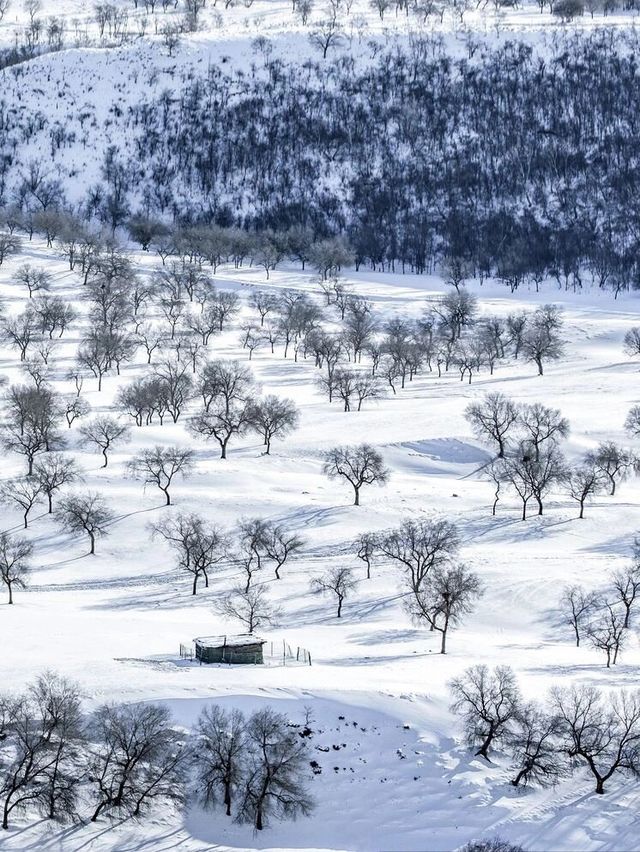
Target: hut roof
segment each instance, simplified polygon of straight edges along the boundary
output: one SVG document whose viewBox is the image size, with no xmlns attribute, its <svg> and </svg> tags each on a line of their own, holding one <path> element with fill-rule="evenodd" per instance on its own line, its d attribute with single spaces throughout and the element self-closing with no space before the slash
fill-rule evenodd
<svg viewBox="0 0 640 852">
<path fill-rule="evenodd" d="M 239 634 L 235 635 L 224 635 L 196 638 L 192 640 L 204 648 L 241 647 L 255 645 L 264 645 L 266 641 L 252 634 Z"/>
</svg>

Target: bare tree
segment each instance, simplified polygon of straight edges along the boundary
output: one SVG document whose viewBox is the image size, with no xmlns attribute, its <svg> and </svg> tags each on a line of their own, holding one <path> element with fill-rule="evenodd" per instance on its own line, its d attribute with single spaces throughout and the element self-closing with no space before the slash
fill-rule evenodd
<svg viewBox="0 0 640 852">
<path fill-rule="evenodd" d="M 520 462 L 530 482 L 533 496 L 538 506 L 538 515 L 543 515 L 543 500 L 551 489 L 566 482 L 568 470 L 565 458 L 559 450 L 551 443 L 549 446 L 544 446 L 542 450 L 533 451 L 533 460 L 530 455 L 531 451 L 528 446 Z"/>
<path fill-rule="evenodd" d="M 284 439 L 289 433 L 296 429 L 299 421 L 299 412 L 292 400 L 279 398 L 273 395 L 268 395 L 252 403 L 248 413 L 250 424 L 263 438 L 266 449 L 265 454 L 270 455 L 271 441 L 275 438 Z"/>
<path fill-rule="evenodd" d="M 204 579 L 206 588 L 209 584 L 209 575 L 227 556 L 227 538 L 221 530 L 198 515 L 180 513 L 152 526 L 153 534 L 159 535 L 167 542 L 177 555 L 179 568 L 193 576 L 192 594 L 196 596 L 199 579 Z"/>
<path fill-rule="evenodd" d="M 636 560 L 625 569 L 619 569 L 613 572 L 610 577 L 610 582 L 618 601 L 623 605 L 625 613 L 623 625 L 623 628 L 629 628 L 630 624 L 631 609 L 640 594 L 640 563 Z"/>
<path fill-rule="evenodd" d="M 520 695 L 513 670 L 507 666 L 496 666 L 491 672 L 486 665 L 474 665 L 466 670 L 461 676 L 453 679 L 449 684 L 453 699 L 451 710 L 463 717 L 466 737 L 470 747 L 479 746 L 475 754 L 487 759 L 490 750 L 496 742 L 507 738 L 519 711 L 521 702 Z"/>
<path fill-rule="evenodd" d="M 245 627 L 248 633 L 253 633 L 262 626 L 271 626 L 276 624 L 281 614 L 280 609 L 274 606 L 268 599 L 268 595 L 265 585 L 247 588 L 243 586 L 236 587 L 222 597 L 216 604 L 215 609 L 221 615 L 241 622 Z"/>
<path fill-rule="evenodd" d="M 585 464 L 592 466 L 606 477 L 610 486 L 610 497 L 615 495 L 617 483 L 623 481 L 638 470 L 640 463 L 634 453 L 621 447 L 613 442 L 603 442 L 594 450 L 588 452 L 585 456 Z"/>
<path fill-rule="evenodd" d="M 393 561 L 407 574 L 409 584 L 413 594 L 419 593 L 431 572 L 449 564 L 458 551 L 460 540 L 457 527 L 447 520 L 425 520 L 415 521 L 410 519 L 405 521 L 398 527 L 380 535 L 378 539 L 378 548 L 382 554 Z"/>
<path fill-rule="evenodd" d="M 260 315 L 260 326 L 264 327 L 265 318 L 271 313 L 276 311 L 278 303 L 277 298 L 274 294 L 259 289 L 253 288 L 249 298 L 248 303 Z"/>
<path fill-rule="evenodd" d="M 305 742 L 288 725 L 287 717 L 273 711 L 269 706 L 252 714 L 247 723 L 248 752 L 247 767 L 237 819 L 241 822 L 250 822 L 259 831 L 269 824 L 270 818 L 285 819 L 310 814 L 315 804 L 307 791 L 304 782 L 308 767 L 307 748 Z"/>
<path fill-rule="evenodd" d="M 530 318 L 525 329 L 522 341 L 521 348 L 526 360 L 535 363 L 538 369 L 538 374 L 542 376 L 545 362 L 558 360 L 564 355 L 564 346 L 560 333 L 563 326 L 560 309 L 555 305 L 546 305 L 537 309 Z"/>
<path fill-rule="evenodd" d="M 311 587 L 314 592 L 325 594 L 331 594 L 335 595 L 337 603 L 337 617 L 340 618 L 342 614 L 342 609 L 344 601 L 356 587 L 357 583 L 350 568 L 342 567 L 336 567 L 331 569 L 321 577 L 313 578 L 311 582 Z"/>
<path fill-rule="evenodd" d="M 468 279 L 473 277 L 473 265 L 465 258 L 459 255 L 452 255 L 450 254 L 443 259 L 440 272 L 442 278 L 445 283 L 454 287 L 457 292 L 461 287 Z"/>
<path fill-rule="evenodd" d="M 521 845 L 504 840 L 498 836 L 489 838 L 471 841 L 460 848 L 459 852 L 526 852 Z M 429 8 L 427 4 L 431 3 L 431 0 L 420 0 L 420 2 L 425 4 L 425 8 Z"/>
<path fill-rule="evenodd" d="M 514 357 L 517 359 L 521 351 L 525 333 L 529 319 L 529 315 L 525 312 L 508 315 L 506 320 L 509 343 L 513 349 Z"/>
<path fill-rule="evenodd" d="M 38 459 L 34 466 L 34 472 L 43 494 L 48 498 L 48 511 L 51 515 L 53 509 L 53 495 L 64 486 L 75 482 L 82 478 L 76 462 L 71 458 L 66 458 L 60 453 L 50 453 Z"/>
<path fill-rule="evenodd" d="M 110 335 L 105 332 L 98 331 L 93 333 L 83 341 L 78 349 L 76 361 L 79 368 L 89 370 L 98 381 L 98 391 L 102 391 L 102 380 L 113 364 Z"/>
<path fill-rule="evenodd" d="M 185 406 L 193 398 L 193 382 L 188 373 L 189 363 L 182 362 L 179 358 L 173 359 L 166 358 L 157 365 L 154 372 L 157 394 L 162 397 L 165 411 L 169 413 L 174 423 L 178 421 Z"/>
<path fill-rule="evenodd" d="M 518 421 L 518 408 L 516 404 L 502 393 L 496 392 L 487 394 L 482 402 L 470 403 L 465 410 L 465 417 L 469 422 L 475 434 L 481 439 L 497 445 L 499 459 L 504 457 L 508 435 Z"/>
<path fill-rule="evenodd" d="M 624 424 L 625 431 L 635 437 L 640 436 L 640 405 L 634 405 L 629 411 Z"/>
<path fill-rule="evenodd" d="M 161 349 L 166 342 L 165 337 L 159 329 L 149 324 L 142 324 L 137 328 L 136 333 L 137 338 L 144 349 L 147 357 L 147 364 L 151 364 L 153 353 L 157 350 Z"/>
<path fill-rule="evenodd" d="M 153 449 L 144 450 L 132 459 L 128 464 L 129 471 L 134 478 L 141 479 L 146 483 L 154 484 L 165 494 L 166 506 L 171 505 L 171 501 L 169 489 L 175 476 L 179 474 L 184 478 L 189 476 L 193 469 L 194 454 L 191 450 L 174 446 L 163 447 L 156 445 Z"/>
<path fill-rule="evenodd" d="M 532 703 L 521 706 L 514 720 L 513 727 L 509 733 L 508 740 L 515 761 L 514 774 L 511 782 L 514 787 L 535 783 L 541 786 L 555 785 L 566 772 L 559 745 L 560 720 L 556 714 L 547 712 L 539 706 Z"/>
<path fill-rule="evenodd" d="M 214 360 L 207 363 L 202 370 L 198 387 L 198 393 L 202 396 L 204 408 L 206 412 L 214 404 L 221 403 L 226 414 L 234 403 L 246 403 L 255 391 L 255 380 L 251 369 L 237 361 L 230 361 Z"/>
<path fill-rule="evenodd" d="M 412 619 L 418 623 L 426 622 L 431 629 L 441 634 L 441 654 L 446 654 L 446 643 L 449 629 L 460 623 L 465 614 L 471 612 L 474 603 L 483 593 L 479 577 L 463 565 L 442 565 L 432 571 L 424 584 L 415 591 L 410 576 L 407 577 L 409 588 L 409 596 L 406 600 L 406 607 Z"/>
<path fill-rule="evenodd" d="M 196 746 L 193 751 L 197 776 L 196 784 L 200 800 L 205 807 L 210 808 L 216 804 L 221 793 L 226 815 L 230 816 L 233 799 L 240 789 L 246 775 L 247 744 L 246 721 L 241 711 L 235 709 L 228 713 L 216 704 L 212 704 L 204 708 L 198 720 L 196 732 Z"/>
<path fill-rule="evenodd" d="M 478 298 L 462 287 L 456 292 L 449 292 L 431 307 L 438 318 L 440 330 L 450 343 L 455 343 L 460 337 L 463 331 L 473 325 L 478 311 Z"/>
<path fill-rule="evenodd" d="M 357 557 L 363 561 L 366 566 L 366 578 L 371 579 L 371 564 L 378 545 L 378 537 L 372 532 L 360 534 L 355 543 L 357 548 L 356 553 Z"/>
<path fill-rule="evenodd" d="M 80 398 L 84 382 L 84 378 L 82 372 L 72 368 L 68 370 L 65 376 L 66 380 L 74 383 L 77 398 Z"/>
<path fill-rule="evenodd" d="M 22 537 L 14 538 L 4 531 L 0 536 L 0 579 L 7 588 L 8 594 L 8 603 L 13 605 L 13 588 L 25 588 L 30 574 L 30 561 L 33 551 L 33 544 Z"/>
<path fill-rule="evenodd" d="M 611 664 L 615 665 L 622 649 L 627 635 L 624 626 L 624 614 L 617 609 L 615 604 L 604 601 L 597 604 L 595 608 L 598 615 L 587 625 L 587 634 L 591 643 L 595 648 L 604 652 L 606 656 L 606 667 L 610 668 Z"/>
<path fill-rule="evenodd" d="M 563 740 L 563 748 L 570 759 L 586 766 L 596 781 L 595 793 L 604 794 L 606 782 L 618 771 L 637 774 L 640 745 L 640 698 L 637 691 L 632 693 L 621 691 L 616 695 L 606 695 L 594 687 L 576 686 L 568 689 L 555 688 L 551 693 L 560 719 L 560 730 Z"/>
<path fill-rule="evenodd" d="M 565 588 L 560 599 L 560 610 L 563 621 L 571 626 L 575 634 L 576 646 L 580 646 L 581 637 L 583 632 L 587 632 L 590 617 L 599 603 L 596 593 L 590 592 L 585 592 L 582 587 L 574 585 Z"/>
<path fill-rule="evenodd" d="M 127 443 L 131 437 L 131 432 L 130 428 L 113 417 L 105 416 L 98 416 L 80 428 L 83 443 L 95 445 L 101 452 L 104 459 L 103 468 L 108 467 L 108 452 L 114 443 Z"/>
<path fill-rule="evenodd" d="M 22 240 L 17 236 L 12 234 L 0 233 L 0 267 L 7 258 L 18 253 L 22 247 Z"/>
<path fill-rule="evenodd" d="M 34 267 L 29 264 L 23 264 L 15 271 L 15 280 L 28 288 L 29 298 L 32 298 L 34 293 L 41 291 L 46 291 L 50 289 L 52 281 L 51 274 L 45 269 L 41 267 Z"/>
<path fill-rule="evenodd" d="M 633 327 L 625 333 L 623 348 L 625 353 L 630 357 L 640 355 L 640 327 Z"/>
<path fill-rule="evenodd" d="M 49 747 L 50 732 L 48 721 L 40 716 L 35 702 L 26 695 L 21 695 L 14 698 L 2 700 L 6 725 L 2 733 L 3 741 L 3 760 L 0 766 L 0 807 L 2 811 L 2 829 L 8 829 L 10 818 L 17 812 L 32 806 L 41 804 L 41 798 L 46 778 L 45 773 L 51 766 L 54 758 Z"/>
<path fill-rule="evenodd" d="M 91 407 L 89 403 L 79 396 L 69 398 L 64 401 L 64 415 L 70 430 L 75 420 L 86 416 L 90 413 Z"/>
<path fill-rule="evenodd" d="M 8 412 L 2 427 L 2 442 L 6 449 L 24 456 L 27 462 L 29 478 L 33 473 L 33 467 L 35 459 L 39 453 L 61 449 L 64 445 L 64 441 L 56 425 L 61 415 L 60 407 L 53 391 L 44 385 L 39 389 L 33 387 L 12 385 L 6 397 Z"/>
<path fill-rule="evenodd" d="M 234 318 L 240 311 L 240 297 L 236 292 L 223 290 L 216 293 L 213 300 L 213 306 L 218 319 L 218 330 L 222 332 L 226 324 Z"/>
<path fill-rule="evenodd" d="M 90 555 L 95 554 L 95 539 L 108 534 L 108 528 L 114 517 L 111 510 L 102 496 L 93 492 L 72 494 L 62 499 L 57 509 L 54 513 L 57 521 L 67 531 L 73 533 L 84 533 L 88 535 L 90 543 Z"/>
<path fill-rule="evenodd" d="M 164 46 L 167 48 L 168 56 L 172 57 L 176 48 L 179 46 L 182 33 L 182 29 L 178 24 L 166 22 L 161 27 L 161 33 Z"/>
<path fill-rule="evenodd" d="M 8 340 L 9 345 L 18 350 L 20 354 L 20 360 L 25 362 L 29 348 L 38 338 L 38 322 L 34 311 L 30 309 L 26 309 L 21 314 L 3 319 L 2 328 L 3 336 Z"/>
<path fill-rule="evenodd" d="M 580 520 L 584 518 L 584 510 L 586 501 L 594 495 L 602 492 L 606 486 L 606 475 L 598 468 L 591 464 L 583 464 L 569 471 L 566 481 L 569 495 L 578 502 L 580 509 L 579 516 Z"/>
<path fill-rule="evenodd" d="M 492 516 L 495 516 L 500 497 L 501 487 L 504 481 L 504 470 L 501 459 L 497 458 L 492 460 L 490 464 L 485 467 L 485 477 L 492 482 L 494 486 L 494 498 L 492 506 Z"/>
<path fill-rule="evenodd" d="M 276 579 L 281 579 L 280 570 L 288 559 L 292 556 L 299 553 L 303 548 L 306 542 L 301 537 L 294 533 L 287 531 L 283 525 L 268 523 L 264 531 L 262 546 L 265 556 L 274 563 L 274 570 Z"/>
<path fill-rule="evenodd" d="M 522 443 L 514 454 L 503 459 L 496 465 L 495 474 L 501 482 L 504 482 L 514 489 L 522 501 L 522 521 L 526 520 L 528 502 L 532 497 L 537 502 L 539 515 L 543 515 L 543 499 L 553 487 L 566 481 L 568 473 L 564 457 L 556 447 L 551 446 L 541 451 L 536 461 L 534 448 L 527 443 Z"/>
<path fill-rule="evenodd" d="M 41 812 L 49 819 L 70 819 L 76 816 L 80 785 L 83 779 L 84 721 L 82 712 L 79 687 L 74 683 L 48 670 L 38 677 L 29 690 L 29 697 L 37 710 L 46 744 L 46 759 L 38 785 L 38 805 Z"/>
<path fill-rule="evenodd" d="M 360 301 L 353 296 L 347 304 L 347 315 L 344 321 L 342 337 L 345 348 L 353 354 L 353 363 L 360 362 L 362 354 L 378 330 L 378 324 L 368 311 L 362 310 Z"/>
<path fill-rule="evenodd" d="M 244 519 L 239 525 L 238 530 L 239 561 L 246 574 L 245 592 L 249 590 L 254 572 L 261 569 L 267 557 L 267 540 L 270 534 L 271 525 L 268 521 L 258 518 Z"/>
<path fill-rule="evenodd" d="M 345 412 L 352 411 L 352 398 L 357 401 L 357 411 L 361 411 L 363 402 L 367 399 L 380 399 L 386 395 L 385 389 L 378 377 L 373 376 L 369 370 L 365 373 L 354 370 L 336 368 L 333 373 L 329 382 L 326 376 L 321 381 L 326 387 L 331 397 L 335 392 L 343 400 Z"/>
<path fill-rule="evenodd" d="M 533 404 L 524 404 L 519 407 L 518 418 L 518 423 L 525 434 L 527 442 L 533 447 L 536 461 L 540 460 L 540 448 L 549 441 L 556 443 L 561 439 L 567 439 L 570 429 L 568 420 L 562 416 L 560 411 L 537 403 Z"/>
<path fill-rule="evenodd" d="M 344 34 L 340 28 L 335 17 L 331 17 L 317 22 L 315 28 L 309 34 L 309 40 L 312 45 L 322 51 L 323 59 L 326 59 L 329 49 L 333 47 L 337 47 L 344 41 Z"/>
<path fill-rule="evenodd" d="M 351 446 L 338 446 L 324 453 L 323 473 L 331 479 L 341 477 L 347 480 L 353 488 L 355 496 L 354 505 L 360 505 L 360 489 L 367 484 L 377 484 L 381 486 L 387 483 L 390 475 L 389 469 L 385 467 L 381 454 L 371 444 L 362 444 Z"/>
<path fill-rule="evenodd" d="M 24 528 L 28 529 L 28 520 L 30 512 L 43 495 L 43 491 L 40 483 L 36 478 L 22 480 L 18 479 L 7 480 L 0 485 L 0 501 L 8 506 L 13 504 L 19 508 L 22 512 Z"/>
<path fill-rule="evenodd" d="M 173 728 L 170 712 L 166 706 L 153 704 L 104 705 L 96 711 L 91 722 L 92 744 L 89 760 L 89 776 L 92 780 L 94 805 L 91 821 L 95 822 L 103 812 L 124 813 L 136 817 L 155 800 L 178 802 L 182 800 L 187 759 L 187 751 L 180 736 Z"/>
<path fill-rule="evenodd" d="M 39 321 L 39 330 L 41 334 L 47 334 L 50 341 L 56 332 L 59 339 L 78 316 L 73 306 L 58 296 L 51 296 L 44 294 L 34 299 L 33 310 Z"/>
<path fill-rule="evenodd" d="M 227 407 L 222 401 L 200 412 L 189 419 L 188 428 L 192 434 L 208 439 L 214 438 L 220 446 L 220 459 L 226 459 L 229 442 L 234 435 L 240 436 L 246 433 L 252 426 L 251 416 L 253 409 L 251 403 L 233 404 Z"/>
</svg>

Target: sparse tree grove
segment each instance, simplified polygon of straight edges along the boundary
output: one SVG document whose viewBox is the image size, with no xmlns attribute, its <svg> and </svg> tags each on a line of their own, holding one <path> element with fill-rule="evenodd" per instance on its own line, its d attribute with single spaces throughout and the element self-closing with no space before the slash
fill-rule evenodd
<svg viewBox="0 0 640 852">
<path fill-rule="evenodd" d="M 234 824 L 241 844 L 281 822 L 319 814 L 309 845 L 333 845 L 316 831 L 336 808 L 335 795 L 371 793 L 353 831 L 381 804 L 378 791 L 387 789 L 393 830 L 419 807 L 440 811 L 428 788 L 443 766 L 460 805 L 445 834 L 393 838 L 397 846 L 453 843 L 463 852 L 524 852 L 507 840 L 485 834 L 463 846 L 478 807 L 509 797 L 509 813 L 523 812 L 521 788 L 556 787 L 564 809 L 572 779 L 596 793 L 580 810 L 590 844 L 614 844 L 592 811 L 613 790 L 607 818 L 621 820 L 619 778 L 640 778 L 640 692 L 633 683 L 640 626 L 640 536 L 633 538 L 640 456 L 640 330 L 634 299 L 640 289 L 640 37 L 635 26 L 640 0 L 490 0 L 292 0 L 291 7 L 257 0 L 101 0 L 68 14 L 38 0 L 0 0 L 0 593 L 0 627 L 12 634 L 0 683 L 0 825 L 11 848 L 72 844 L 83 823 L 97 838 L 118 825 L 120 846 L 134 848 L 121 822 L 153 820 L 159 832 L 141 842 L 149 849 L 183 844 L 166 826 L 179 813 L 185 831 L 207 818 L 217 831 L 202 843 L 236 843 L 218 827 Z M 143 638 L 152 620 L 158 646 L 124 653 L 96 627 L 91 652 L 109 662 L 80 684 L 48 668 L 22 686 L 23 647 L 64 655 L 69 631 L 100 617 L 110 596 Z M 336 698 L 313 691 L 362 663 L 350 690 L 378 674 L 376 718 L 314 722 Z M 230 647 L 264 646 L 264 668 L 205 666 L 199 644 L 175 647 L 178 628 Z M 407 678 L 407 722 L 394 715 L 384 737 L 387 674 L 394 665 Z M 228 31 L 248 46 L 208 61 L 213 32 Z M 305 634 L 349 648 L 338 661 L 329 651 L 294 648 Z M 541 38 L 520 36 L 519 15 L 532 32 L 531 7 L 546 24 Z M 112 701 L 120 666 L 134 700 Z M 540 691 L 538 660 L 553 673 L 553 688 Z M 277 18 L 290 14 L 294 31 L 279 39 Z M 360 846 L 384 846 L 387 835 L 359 837 Z M 258 844 L 278 848 L 296 837 L 283 834 Z M 303 724 L 293 701 L 309 694 Z M 45 831 L 54 822 L 71 826 L 54 837 Z M 46 604 L 41 635 L 31 635 Z M 570 25 L 588 11 L 587 27 Z"/>
</svg>

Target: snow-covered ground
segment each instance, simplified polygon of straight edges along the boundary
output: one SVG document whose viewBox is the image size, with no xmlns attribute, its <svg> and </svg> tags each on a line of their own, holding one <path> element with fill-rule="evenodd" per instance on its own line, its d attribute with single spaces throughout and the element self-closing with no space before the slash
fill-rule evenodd
<svg viewBox="0 0 640 852">
<path fill-rule="evenodd" d="M 316 390 L 314 364 L 258 349 L 250 363 L 264 391 L 292 398 L 301 408 L 301 427 L 267 456 L 254 436 L 231 443 L 228 460 L 220 461 L 215 446 L 192 440 L 182 424 L 134 428 L 132 443 L 115 450 L 105 471 L 98 455 L 79 445 L 77 424 L 68 432 L 69 448 L 85 472 L 86 487 L 106 495 L 118 519 L 90 558 L 84 540 L 62 533 L 42 508 L 35 511 L 27 535 L 37 545 L 32 581 L 13 606 L 0 606 L 3 687 L 18 690 L 46 666 L 81 682 L 89 707 L 105 700 L 161 700 L 169 703 L 178 721 L 188 727 L 208 699 L 248 708 L 271 702 L 300 723 L 308 707 L 315 724 L 310 749 L 321 770 L 309 783 L 319 805 L 310 818 L 273 827 L 257 836 L 216 813 L 160 813 L 140 824 L 59 827 L 24 822 L 1 839 L 2 849 L 209 849 L 214 848 L 453 849 L 474 837 L 500 835 L 532 849 L 636 849 L 638 784 L 622 777 L 613 780 L 605 797 L 593 795 L 591 781 L 580 772 L 550 791 L 512 789 L 506 763 L 473 759 L 460 740 L 460 723 L 449 713 L 447 681 L 472 663 L 512 665 L 528 698 L 542 697 L 551 685 L 578 682 L 607 687 L 636 686 L 640 651 L 635 631 L 619 665 L 607 671 L 602 656 L 589 647 L 576 649 L 566 628 L 557 626 L 558 595 L 566 583 L 600 586 L 610 568 L 624 565 L 638 527 L 639 483 L 623 483 L 616 498 L 598 497 L 579 521 L 574 501 L 554 493 L 543 515 L 521 522 L 517 502 L 507 497 L 491 517 L 492 488 L 480 475 L 490 453 L 473 438 L 463 415 L 466 404 L 495 389 L 520 402 L 540 401 L 559 408 L 572 424 L 565 450 L 571 461 L 604 439 L 628 443 L 622 427 L 628 408 L 637 401 L 638 366 L 622 354 L 623 333 L 640 320 L 640 303 L 633 293 L 617 300 L 596 290 L 567 295 L 550 283 L 538 294 L 524 290 L 514 297 L 491 282 L 473 285 L 484 313 L 500 314 L 553 301 L 564 307 L 566 357 L 537 377 L 535 367 L 521 361 L 499 364 L 493 377 L 484 371 L 469 385 L 455 374 L 421 373 L 404 391 L 346 414 Z M 232 568 L 223 570 L 194 598 L 163 542 L 151 539 L 149 525 L 167 515 L 159 492 L 127 477 L 125 463 L 137 450 L 157 443 L 191 445 L 198 455 L 195 475 L 172 488 L 175 510 L 196 511 L 229 529 L 246 516 L 279 520 L 307 541 L 303 555 L 285 566 L 279 582 L 265 571 L 259 579 L 284 611 L 281 626 L 264 634 L 276 657 L 263 666 L 217 667 L 180 664 L 179 643 L 236 629 L 213 612 L 213 602 L 235 582 Z M 450 637 L 448 655 L 440 656 L 437 635 L 412 626 L 403 610 L 401 578 L 394 566 L 377 561 L 368 582 L 352 548 L 354 536 L 418 517 L 445 517 L 458 523 L 463 541 L 462 557 L 481 577 L 487 591 L 476 609 Z M 339 443 L 367 441 L 379 447 L 393 474 L 387 487 L 363 489 L 361 507 L 352 506 L 352 492 L 321 474 L 321 451 Z M 362 273 L 346 275 L 353 290 L 371 300 L 380 317 L 418 314 L 444 287 L 437 278 Z M 56 275 L 53 290 L 83 309 L 77 276 L 37 240 L 0 268 L 0 295 L 9 314 L 25 307 L 27 293 L 11 279 L 19 262 L 44 263 Z M 267 283 L 262 270 L 220 268 L 216 285 L 238 289 L 244 298 L 251 284 L 277 291 L 285 286 L 316 291 L 311 275 L 292 268 L 275 271 Z M 309 593 L 309 579 L 336 564 L 350 565 L 362 579 L 338 621 L 331 601 Z M 95 413 L 108 411 L 118 388 L 146 369 L 141 360 L 106 378 L 102 393 L 87 379 L 83 392 Z M 65 376 L 85 327 L 79 320 L 64 337 L 55 356 L 53 386 L 69 393 Z M 211 356 L 246 360 L 236 325 L 211 342 Z M 283 642 L 310 650 L 313 666 L 280 665 L 276 655 Z M 0 349 L 0 372 L 14 383 L 22 377 L 14 351 Z M 20 515 L 3 507 L 1 529 L 19 531 Z M 3 478 L 21 472 L 21 458 L 3 458 Z M 141 253 L 134 257 L 142 275 L 148 273 L 157 260 Z"/>
<path fill-rule="evenodd" d="M 132 443 L 114 450 L 104 471 L 100 456 L 79 444 L 78 423 L 65 435 L 90 489 L 102 492 L 116 510 L 116 521 L 91 558 L 82 539 L 61 533 L 43 506 L 33 512 L 27 536 L 36 546 L 32 581 L 9 608 L 0 597 L 0 689 L 18 690 L 46 667 L 80 682 L 89 709 L 104 701 L 166 701 L 179 724 L 189 727 L 209 700 L 249 710 L 270 703 L 298 722 L 313 719 L 310 756 L 319 766 L 308 782 L 318 805 L 311 817 L 276 825 L 258 835 L 217 813 L 157 811 L 146 821 L 65 826 L 20 819 L 0 840 L 2 850 L 207 850 L 214 849 L 450 850 L 474 838 L 501 835 L 531 850 L 637 849 L 640 787 L 635 780 L 616 776 L 603 797 L 594 795 L 590 778 L 579 772 L 550 790 L 515 790 L 509 783 L 508 764 L 500 755 L 492 765 L 472 757 L 461 741 L 460 723 L 449 711 L 448 680 L 473 663 L 512 665 L 527 698 L 542 698 L 550 686 L 575 682 L 607 687 L 636 686 L 640 648 L 635 630 L 619 664 L 607 671 L 601 653 L 574 645 L 556 610 L 561 587 L 576 581 L 595 589 L 611 569 L 625 564 L 639 526 L 640 482 L 623 483 L 616 497 L 598 496 L 578 521 L 576 504 L 563 494 L 552 494 L 543 516 L 522 522 L 515 498 L 505 496 L 491 517 L 492 487 L 481 476 L 490 451 L 472 437 L 463 413 L 468 402 L 500 390 L 519 402 L 541 402 L 561 409 L 572 425 L 564 450 L 571 461 L 606 439 L 630 445 L 622 427 L 629 407 L 638 402 L 638 366 L 621 352 L 625 331 L 640 323 L 640 301 L 635 293 L 614 298 L 593 288 L 566 294 L 547 282 L 540 293 L 524 290 L 514 296 L 493 282 L 472 285 L 484 313 L 502 314 L 552 301 L 564 307 L 566 357 L 538 377 L 532 364 L 509 361 L 462 384 L 456 371 L 441 377 L 424 371 L 404 390 L 349 414 L 320 396 L 314 364 L 258 349 L 250 363 L 265 392 L 293 398 L 301 411 L 300 428 L 266 455 L 256 436 L 231 442 L 228 460 L 220 461 L 216 446 L 192 440 L 181 421 L 133 429 Z M 144 10 L 122 0 L 134 38 L 122 45 L 99 46 L 93 4 L 84 0 L 43 1 L 40 16 L 62 15 L 67 28 L 66 48 L 0 72 L 0 99 L 19 114 L 45 116 L 48 123 L 21 142 L 10 185 L 31 159 L 62 182 L 70 202 L 78 202 L 99 176 L 103 153 L 112 142 L 122 142 L 114 112 L 178 86 L 191 69 L 204 73 L 209 63 L 247 69 L 257 59 L 256 36 L 267 37 L 275 54 L 292 61 L 319 56 L 306 35 L 327 10 L 319 3 L 305 27 L 284 0 L 257 0 L 250 6 L 206 3 L 199 32 L 184 36 L 171 57 L 155 29 L 175 13 L 150 15 L 141 35 Z M 306 540 L 304 554 L 284 567 L 282 579 L 259 576 L 283 611 L 281 626 L 263 633 L 274 656 L 265 666 L 201 667 L 179 661 L 179 645 L 199 636 L 236 630 L 213 611 L 213 604 L 237 579 L 225 568 L 193 598 L 188 577 L 175 571 L 172 552 L 148 528 L 167 514 L 159 491 L 126 477 L 126 463 L 138 450 L 158 443 L 191 445 L 198 455 L 195 474 L 172 488 L 175 510 L 198 512 L 229 529 L 245 517 L 279 520 Z M 397 568 L 378 559 L 368 582 L 353 549 L 354 536 L 420 517 L 446 517 L 460 526 L 463 559 L 481 576 L 486 592 L 473 613 L 450 635 L 447 656 L 439 655 L 439 636 L 412 625 L 402 607 L 402 584 Z M 365 0 L 356 0 L 342 18 L 346 39 L 341 48 L 365 61 L 379 42 L 408 41 L 417 31 L 440 33 L 452 50 L 465 55 L 475 34 L 496 41 L 517 37 L 542 43 L 558 32 L 559 22 L 533 4 L 495 14 L 490 6 L 425 24 L 389 9 L 382 21 Z M 347 273 L 347 283 L 372 302 L 379 316 L 418 315 L 444 288 L 439 278 L 367 273 Z M 375 443 L 393 473 L 386 488 L 364 488 L 361 507 L 353 507 L 351 490 L 321 474 L 321 452 L 337 443 Z M 8 314 L 26 306 L 26 291 L 12 281 L 16 268 L 24 262 L 46 265 L 54 274 L 54 291 L 84 311 L 77 274 L 38 239 L 0 267 L 0 297 Z M 284 267 L 266 279 L 260 269 L 221 267 L 215 283 L 248 294 L 250 285 L 318 291 L 311 274 Z M 362 578 L 338 621 L 331 600 L 310 594 L 309 580 L 335 564 L 349 565 Z M 110 411 L 118 387 L 146 371 L 141 356 L 98 389 L 88 378 L 83 391 L 95 414 Z M 56 350 L 52 383 L 60 393 L 72 390 L 64 378 L 87 326 L 78 320 Z M 210 344 L 211 357 L 247 359 L 236 324 Z M 0 47 L 10 47 L 29 16 L 16 0 L 0 23 Z M 634 15 L 629 12 L 581 18 L 576 27 L 633 26 Z M 310 650 L 313 666 L 281 665 L 277 653 L 283 642 Z M 0 374 L 12 382 L 24 380 L 14 350 L 0 347 Z M 76 136 L 73 146 L 53 152 L 50 133 L 58 125 Z M 20 514 L 1 507 L 0 529 L 21 532 Z M 2 479 L 23 472 L 22 459 L 2 456 Z M 141 252 L 134 257 L 141 275 L 148 274 L 160 261 Z"/>
</svg>

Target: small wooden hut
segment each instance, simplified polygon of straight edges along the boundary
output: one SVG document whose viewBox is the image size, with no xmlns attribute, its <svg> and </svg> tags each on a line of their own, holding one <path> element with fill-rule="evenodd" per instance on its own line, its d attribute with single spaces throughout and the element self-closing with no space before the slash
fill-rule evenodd
<svg viewBox="0 0 640 852">
<path fill-rule="evenodd" d="M 240 635 L 204 637 L 194 639 L 195 651 L 195 657 L 200 663 L 263 664 L 263 646 L 266 642 L 253 634 L 238 634 Z"/>
</svg>

